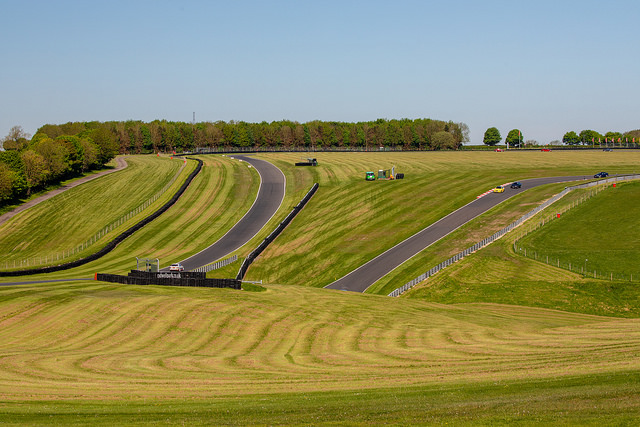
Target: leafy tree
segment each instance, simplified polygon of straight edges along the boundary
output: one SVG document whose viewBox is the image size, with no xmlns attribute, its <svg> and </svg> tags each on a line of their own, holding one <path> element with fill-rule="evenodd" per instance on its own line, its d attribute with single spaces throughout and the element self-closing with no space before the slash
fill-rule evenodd
<svg viewBox="0 0 640 427">
<path fill-rule="evenodd" d="M 308 147 L 311 145 L 311 138 L 309 129 L 310 128 L 306 125 L 303 126 L 304 134 L 303 138 L 304 144 L 307 148 Z"/>
<path fill-rule="evenodd" d="M 568 133 L 567 131 L 563 137 L 562 142 L 567 145 L 575 145 L 579 144 L 580 140 L 579 136 L 573 131 L 569 131 Z"/>
<path fill-rule="evenodd" d="M 142 140 L 142 149 L 146 152 L 153 152 L 154 147 L 150 129 L 147 125 L 144 125 L 140 126 L 140 136 Z"/>
<path fill-rule="evenodd" d="M 70 165 L 68 162 L 69 153 L 64 143 L 58 139 L 54 140 L 50 138 L 44 138 L 33 146 L 34 151 L 42 157 L 45 163 L 46 177 L 50 180 L 55 180 L 61 178 L 70 169 Z M 27 166 L 25 162 L 25 175 L 30 175 L 26 172 Z"/>
<path fill-rule="evenodd" d="M 523 144 L 523 136 L 519 129 L 512 129 L 508 134 L 506 138 L 506 143 L 507 143 L 509 147 L 520 148 Z"/>
<path fill-rule="evenodd" d="M 44 183 L 49 173 L 44 157 L 34 151 L 29 149 L 24 151 L 21 156 L 24 166 L 25 175 L 27 183 L 27 195 L 30 195 L 32 189 L 37 187 Z"/>
<path fill-rule="evenodd" d="M 82 158 L 81 172 L 84 172 L 98 165 L 98 161 L 99 149 L 94 143 L 87 139 L 81 139 L 80 143 L 82 148 L 83 157 Z"/>
<path fill-rule="evenodd" d="M 499 130 L 495 127 L 491 127 L 486 130 L 484 135 L 483 142 L 486 145 L 490 146 L 494 146 L 498 144 L 501 140 L 501 136 Z"/>
<path fill-rule="evenodd" d="M 105 127 L 98 127 L 90 132 L 88 136 L 93 143 L 98 147 L 98 156 L 97 160 L 99 164 L 105 164 L 115 157 L 118 152 L 118 146 L 114 134 Z"/>
<path fill-rule="evenodd" d="M 630 140 L 630 141 L 635 140 L 636 144 L 638 142 L 640 142 L 640 129 L 636 130 L 632 130 L 627 132 L 623 135 Z"/>
<path fill-rule="evenodd" d="M 9 167 L 5 163 L 0 163 L 0 201 L 9 199 L 13 196 L 14 180 L 14 174 Z"/>
<path fill-rule="evenodd" d="M 12 182 L 13 190 L 13 197 L 19 197 L 25 195 L 27 191 L 27 184 L 24 172 L 24 164 L 19 152 L 13 150 L 9 151 L 0 152 L 0 164 L 4 164 L 13 174 Z"/>
<path fill-rule="evenodd" d="M 619 132 L 609 131 L 604 135 L 606 139 L 610 142 L 612 141 L 615 142 L 622 141 L 623 135 Z"/>
<path fill-rule="evenodd" d="M 454 137 L 450 132 L 445 131 L 441 131 L 434 134 L 431 139 L 431 148 L 435 150 L 446 149 L 454 149 L 457 144 Z"/>
<path fill-rule="evenodd" d="M 594 144 L 598 142 L 598 140 L 602 138 L 602 135 L 595 131 L 591 130 L 582 130 L 579 135 L 579 139 L 581 143 L 585 145 L 589 145 Z"/>
</svg>

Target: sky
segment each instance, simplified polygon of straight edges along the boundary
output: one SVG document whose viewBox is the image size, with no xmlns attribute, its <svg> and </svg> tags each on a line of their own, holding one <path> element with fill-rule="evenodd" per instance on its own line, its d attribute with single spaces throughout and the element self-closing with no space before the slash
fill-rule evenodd
<svg viewBox="0 0 640 427">
<path fill-rule="evenodd" d="M 81 121 L 153 120 L 192 121 L 226 121 L 267 122 L 284 119 L 302 122 L 314 120 L 353 122 L 385 119 L 426 118 L 466 123 L 470 130 L 470 144 L 481 144 L 487 127 L 497 127 L 504 139 L 511 129 L 521 129 L 524 139 L 544 144 L 562 138 L 565 132 L 591 129 L 601 132 L 639 130 L 640 70 L 640 1 L 543 0 L 425 1 L 402 0 L 250 1 L 147 0 L 71 1 L 0 0 L 0 139 L 15 125 L 32 135 L 41 125 Z"/>
</svg>

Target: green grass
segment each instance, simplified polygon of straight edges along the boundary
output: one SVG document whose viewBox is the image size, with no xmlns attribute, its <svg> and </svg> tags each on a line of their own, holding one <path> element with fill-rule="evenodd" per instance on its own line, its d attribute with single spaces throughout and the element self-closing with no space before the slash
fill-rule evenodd
<svg viewBox="0 0 640 427">
<path fill-rule="evenodd" d="M 183 423 L 244 424 L 389 423 L 459 422 L 463 423 L 558 422 L 588 423 L 628 421 L 639 415 L 640 330 L 637 319 L 619 319 L 541 309 L 493 304 L 468 304 L 449 306 L 401 298 L 395 299 L 294 286 L 267 286 L 265 292 L 121 285 L 91 282 L 0 287 L 0 421 L 13 423 L 76 424 Z"/>
<path fill-rule="evenodd" d="M 115 169 L 116 165 L 115 159 L 113 159 L 102 168 L 86 172 L 80 176 L 64 180 L 54 184 L 49 185 L 41 190 L 33 193 L 27 197 L 16 201 L 12 201 L 11 204 L 3 204 L 0 208 L 0 215 L 8 212 L 21 205 L 22 204 L 41 196 L 51 191 L 79 180 L 87 176 L 93 175 L 97 172 L 108 170 Z"/>
<path fill-rule="evenodd" d="M 452 211 L 475 199 L 477 195 L 495 186 L 513 180 L 533 177 L 578 174 L 592 176 L 593 170 L 607 170 L 611 172 L 633 172 L 640 157 L 640 152 L 633 151 L 610 157 L 601 152 L 558 153 L 522 152 L 497 153 L 493 152 L 366 153 L 315 153 L 319 166 L 312 168 L 296 168 L 292 165 L 300 158 L 299 153 L 267 154 L 261 156 L 277 164 L 306 190 L 315 182 L 319 182 L 320 188 L 314 197 L 296 219 L 250 268 L 246 277 L 250 280 L 263 280 L 270 283 L 293 284 L 322 287 L 339 278 Z M 397 172 L 405 173 L 405 180 L 365 182 L 364 171 L 395 166 Z M 385 285 L 378 288 L 382 294 L 390 287 Z"/>
<path fill-rule="evenodd" d="M 561 191 L 565 184 L 553 184 L 533 188 L 507 200 L 470 222 L 464 225 L 439 241 L 430 246 L 372 285 L 366 292 L 378 294 L 387 295 L 397 288 L 414 279 L 440 263 L 498 231 L 530 211 L 542 202 Z"/>
<path fill-rule="evenodd" d="M 640 317 L 640 295 L 637 289 L 637 284 L 628 280 L 601 280 L 556 267 L 553 261 L 549 266 L 543 256 L 538 262 L 514 253 L 513 242 L 528 233 L 528 237 L 537 236 L 542 230 L 548 230 L 553 226 L 563 226 L 563 221 L 582 220 L 586 230 L 589 221 L 583 209 L 588 210 L 591 203 L 606 200 L 616 189 L 609 189 L 604 191 L 541 227 L 542 219 L 546 222 L 558 212 L 584 198 L 588 190 L 577 190 L 570 193 L 558 202 L 501 239 L 443 270 L 404 294 L 403 298 L 415 299 L 446 304 L 481 302 L 532 306 L 599 315 L 626 317 Z M 627 188 L 637 193 L 638 185 L 629 183 Z M 588 250 L 583 247 L 575 250 Z M 627 200 L 633 200 L 631 194 Z M 583 231 L 587 236 L 589 231 Z"/>
<path fill-rule="evenodd" d="M 225 397 L 202 401 L 163 401 L 150 404 L 138 401 L 102 402 L 89 401 L 75 402 L 56 401 L 46 402 L 0 402 L 0 421 L 6 425 L 85 425 L 90 421 L 92 425 L 184 424 L 191 425 L 209 424 L 224 425 L 316 425 L 320 424 L 359 425 L 383 424 L 404 425 L 446 424 L 459 425 L 539 425 L 544 424 L 595 425 L 634 425 L 640 415 L 640 377 L 637 372 L 616 373 L 543 380 L 504 381 L 493 383 L 444 385 L 353 391 L 295 393 Z"/>
<path fill-rule="evenodd" d="M 205 163 L 201 173 L 197 176 L 179 201 L 161 216 L 120 244 L 115 250 L 98 260 L 74 269 L 43 275 L 30 276 L 28 280 L 44 278 L 93 277 L 94 272 L 105 272 L 119 274 L 125 273 L 136 266 L 135 257 L 159 258 L 162 266 L 176 262 L 196 253 L 213 243 L 223 235 L 240 219 L 253 203 L 258 188 L 258 174 L 252 169 L 247 168 L 245 164 L 231 160 L 223 156 L 207 156 L 203 157 Z M 175 192 L 176 188 L 171 188 L 164 197 L 168 198 Z M 1 281 L 15 281 L 15 278 L 5 278 Z M 179 179 L 173 186 L 182 185 Z M 159 199 L 157 203 L 164 203 L 165 199 Z M 40 228 L 37 233 L 45 233 Z"/>
<path fill-rule="evenodd" d="M 67 251 L 83 243 L 106 226 L 114 222 L 152 197 L 168 184 L 180 169 L 183 161 L 151 156 L 127 156 L 128 167 L 122 170 L 70 189 L 23 212 L 0 226 L 0 258 L 5 262 L 0 262 L 0 268 L 4 269 L 7 262 L 37 258 L 47 258 Z M 81 253 L 68 259 L 75 259 L 96 251 L 123 230 L 132 225 L 162 205 L 179 186 L 189 172 L 186 168 L 183 175 L 165 195 L 142 213 L 133 218 Z M 53 262 L 42 262 L 45 266 Z"/>
<path fill-rule="evenodd" d="M 558 261 L 567 268 L 570 263 L 574 272 L 585 268 L 591 278 L 594 270 L 598 276 L 631 279 L 632 275 L 635 281 L 640 280 L 640 269 L 637 260 L 640 243 L 640 230 L 637 225 L 640 214 L 640 182 L 621 183 L 615 188 L 611 187 L 586 201 L 577 207 L 565 213 L 558 219 L 552 221 L 541 228 L 518 241 L 518 246 L 527 248 L 529 256 L 534 252 L 539 259 L 551 258 L 553 263 Z"/>
<path fill-rule="evenodd" d="M 511 247 L 517 232 L 456 263 L 398 299 L 312 288 L 411 234 L 495 184 L 528 177 L 607 171 L 632 172 L 640 153 L 369 153 L 349 154 L 317 153 L 320 167 L 294 168 L 298 154 L 260 154 L 280 166 L 287 179 L 287 193 L 281 209 L 263 231 L 237 252 L 241 256 L 254 248 L 308 191 L 313 182 L 320 182 L 320 192 L 249 271 L 248 279 L 281 284 L 243 285 L 243 290 L 118 285 L 91 281 L 0 287 L 0 422 L 8 424 L 209 424 L 250 425 L 297 424 L 575 424 L 584 425 L 633 424 L 640 415 L 640 304 L 638 291 L 629 283 L 594 280 L 515 255 Z M 162 266 L 191 255 L 219 238 L 248 210 L 257 189 L 257 173 L 242 163 L 223 156 L 202 156 L 206 166 L 179 202 L 166 213 L 120 245 L 113 253 L 85 267 L 41 277 L 91 277 L 94 271 L 122 273 L 135 266 L 135 256 L 160 257 Z M 386 293 L 474 242 L 495 232 L 563 187 L 556 185 L 533 189 L 507 201 L 404 264 L 374 286 L 373 293 Z M 405 181 L 365 183 L 364 172 L 394 165 L 407 175 Z M 240 262 L 210 273 L 212 277 L 235 276 Z M 559 202 L 559 207 L 581 196 L 575 191 Z"/>
</svg>

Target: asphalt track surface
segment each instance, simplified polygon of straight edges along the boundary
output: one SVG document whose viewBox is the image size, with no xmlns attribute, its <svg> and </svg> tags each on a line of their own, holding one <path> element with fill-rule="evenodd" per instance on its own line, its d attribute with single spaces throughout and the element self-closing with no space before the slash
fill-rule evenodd
<svg viewBox="0 0 640 427">
<path fill-rule="evenodd" d="M 576 181 L 594 178 L 590 176 L 567 176 L 563 177 L 535 178 L 520 181 L 523 186 L 519 189 L 512 189 L 507 186 L 504 193 L 489 193 L 473 201 L 444 217 L 390 249 L 366 263 L 360 267 L 328 285 L 324 288 L 356 292 L 363 292 L 370 286 L 403 263 L 461 226 L 502 202 L 530 188 L 546 184 Z"/>
<path fill-rule="evenodd" d="M 210 246 L 198 253 L 180 262 L 187 271 L 215 262 L 241 247 L 254 237 L 266 224 L 273 216 L 279 208 L 284 198 L 286 181 L 285 177 L 281 170 L 272 164 L 266 161 L 245 156 L 234 155 L 230 157 L 249 163 L 259 173 L 261 181 L 257 196 L 250 210 L 222 237 Z"/>
</svg>

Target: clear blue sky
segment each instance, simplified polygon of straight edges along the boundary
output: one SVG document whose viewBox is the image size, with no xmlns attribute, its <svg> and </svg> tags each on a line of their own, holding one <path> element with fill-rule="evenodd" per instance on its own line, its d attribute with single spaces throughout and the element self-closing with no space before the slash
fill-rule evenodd
<svg viewBox="0 0 640 427">
<path fill-rule="evenodd" d="M 520 128 L 525 138 L 544 143 L 561 138 L 567 130 L 626 131 L 640 128 L 640 1 L 506 1 L 373 1 L 212 1 L 110 0 L 54 1 L 0 0 L 0 53 L 0 137 L 6 136 L 12 126 L 19 125 L 32 135 L 41 124 L 95 120 L 102 121 L 136 119 L 146 121 L 161 119 L 190 122 L 195 111 L 197 121 L 240 120 L 255 122 L 287 119 L 303 122 L 312 120 L 363 121 L 384 118 L 429 118 L 468 123 L 472 143 L 481 143 L 486 128 L 496 126 L 504 138 L 510 129 Z"/>
</svg>

